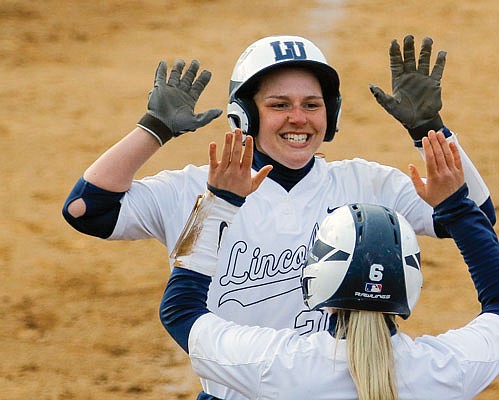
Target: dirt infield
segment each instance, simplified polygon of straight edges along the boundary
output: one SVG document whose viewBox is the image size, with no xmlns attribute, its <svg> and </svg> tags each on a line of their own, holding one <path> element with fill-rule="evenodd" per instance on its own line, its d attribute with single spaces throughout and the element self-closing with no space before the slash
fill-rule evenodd
<svg viewBox="0 0 499 400">
<path fill-rule="evenodd" d="M 320 149 L 329 160 L 358 157 L 393 165 L 406 171 L 409 161 L 423 165 L 405 132 L 372 98 L 367 86 L 371 82 L 389 90 L 388 47 L 390 40 L 413 32 L 418 44 L 425 34 L 434 37 L 436 49 L 448 50 L 447 65 L 443 78 L 444 120 L 454 131 L 489 185 L 494 203 L 499 205 L 499 179 L 497 159 L 499 115 L 497 22 L 499 18 L 499 4 L 496 0 L 466 1 L 323 0 L 309 1 L 188 0 L 181 2 L 152 0 L 54 1 L 3 0 L 0 4 L 0 143 L 2 148 L 0 206 L 0 398 L 5 399 L 193 399 L 200 388 L 185 355 L 166 334 L 158 318 L 158 306 L 169 272 L 166 249 L 154 241 L 111 243 L 79 234 L 67 225 L 60 214 L 64 198 L 87 166 L 103 151 L 131 130 L 143 113 L 156 66 L 161 58 L 171 63 L 176 57 L 201 59 L 202 65 L 213 72 L 213 79 L 199 103 L 198 111 L 213 107 L 225 109 L 228 83 L 233 65 L 242 49 L 261 36 L 285 33 L 303 35 L 318 43 L 340 74 L 343 103 L 340 131 L 333 142 Z M 413 317 L 401 327 L 412 335 L 433 334 L 465 324 L 480 310 L 472 284 L 452 241 L 421 240 L 425 283 L 422 296 Z M 140 176 L 207 161 L 208 142 L 220 140 L 227 127 L 225 116 L 198 132 L 173 140 L 140 171 Z M 477 398 L 498 399 L 498 381 Z"/>
</svg>

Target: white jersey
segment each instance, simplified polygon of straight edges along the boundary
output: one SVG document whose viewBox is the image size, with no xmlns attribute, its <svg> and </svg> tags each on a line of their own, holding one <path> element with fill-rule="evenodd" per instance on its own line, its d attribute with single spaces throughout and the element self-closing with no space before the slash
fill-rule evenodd
<svg viewBox="0 0 499 400">
<path fill-rule="evenodd" d="M 431 207 L 417 195 L 408 176 L 393 168 L 359 159 L 327 163 L 321 159 L 317 159 L 310 172 L 288 192 L 272 179 L 265 179 L 257 191 L 248 197 L 226 232 L 220 249 L 217 273 L 213 278 L 208 297 L 208 308 L 217 315 L 244 325 L 257 325 L 275 328 L 294 328 L 302 335 L 326 329 L 328 323 L 326 314 L 319 311 L 309 311 L 303 301 L 300 282 L 301 270 L 308 250 L 313 243 L 320 223 L 336 207 L 355 202 L 378 204 L 394 209 L 406 217 L 418 234 L 434 235 Z M 153 177 L 134 182 L 123 199 L 117 226 L 111 238 L 130 239 L 157 237 L 172 250 L 191 211 L 197 196 L 206 190 L 208 166 L 196 167 L 191 165 L 180 171 L 165 171 Z"/>
<path fill-rule="evenodd" d="M 417 234 L 434 236 L 432 215 L 433 209 L 418 196 L 409 177 L 397 169 L 360 159 L 329 162 L 317 157 L 311 171 L 288 192 L 273 180 L 266 178 L 257 191 L 248 196 L 230 227 L 226 230 L 219 254 L 218 268 L 208 293 L 208 308 L 217 315 L 242 325 L 258 325 L 277 329 L 291 328 L 304 335 L 327 329 L 329 316 L 321 311 L 309 311 L 304 304 L 300 284 L 301 270 L 307 251 L 313 243 L 320 223 L 336 207 L 355 202 L 383 205 L 397 211 L 407 219 Z M 156 237 L 172 251 L 198 196 L 206 191 L 208 167 L 188 165 L 183 170 L 162 172 L 154 176 L 133 182 L 130 190 L 124 195 L 117 224 L 110 239 L 132 240 Z M 465 158 L 465 177 L 467 164 L 472 177 L 480 182 L 477 198 L 470 196 L 480 205 L 488 198 L 488 190 L 471 163 Z M 213 383 L 207 391 L 208 382 L 203 382 L 206 391 L 219 398 L 231 399 L 229 391 Z"/>
<path fill-rule="evenodd" d="M 193 369 L 200 376 L 239 390 L 239 394 L 233 393 L 226 399 L 336 400 L 357 399 L 357 391 L 348 370 L 346 340 L 337 341 L 327 332 L 320 332 L 306 337 L 298 335 L 296 331 L 242 326 L 224 320 L 210 313 L 202 316 L 194 323 L 189 336 L 189 351 Z M 494 314 L 483 314 L 461 329 L 452 330 L 438 336 L 423 336 L 414 340 L 402 333 L 392 336 L 397 386 L 400 399 L 441 400 L 463 400 L 472 399 L 499 375 L 499 316 Z"/>
</svg>

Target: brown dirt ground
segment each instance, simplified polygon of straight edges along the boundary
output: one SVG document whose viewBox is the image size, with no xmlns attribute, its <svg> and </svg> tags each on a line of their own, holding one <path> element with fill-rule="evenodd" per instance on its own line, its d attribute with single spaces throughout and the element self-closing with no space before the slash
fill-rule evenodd
<svg viewBox="0 0 499 400">
<path fill-rule="evenodd" d="M 410 161 L 423 165 L 402 128 L 375 103 L 367 87 L 371 81 L 389 89 L 387 48 L 390 40 L 413 32 L 418 43 L 425 34 L 435 38 L 435 48 L 448 50 L 447 68 L 443 79 L 444 121 L 461 134 L 460 140 L 490 186 L 494 203 L 499 204 L 496 154 L 499 143 L 495 130 L 499 124 L 497 80 L 499 45 L 497 38 L 499 4 L 496 0 L 469 1 L 319 0 L 307 2 L 290 0 L 256 1 L 227 0 L 168 2 L 156 0 L 45 1 L 3 0 L 0 5 L 0 141 L 2 150 L 0 206 L 0 383 L 2 399 L 193 399 L 200 388 L 186 357 L 164 332 L 156 311 L 169 273 L 166 250 L 156 242 L 111 243 L 79 234 L 68 226 L 61 217 L 61 205 L 76 179 L 99 154 L 132 129 L 144 110 L 157 61 L 198 58 L 215 74 L 197 109 L 225 108 L 228 82 L 233 64 L 243 48 L 261 36 L 289 33 L 303 35 L 317 42 L 340 73 L 344 101 L 341 130 L 334 142 L 322 147 L 328 159 L 363 157 L 405 169 Z M 411 320 L 402 325 L 411 334 L 436 333 L 467 323 L 479 310 L 472 284 L 452 242 L 423 239 L 422 243 L 425 283 L 421 300 Z M 208 142 L 220 139 L 227 126 L 223 117 L 206 128 L 171 142 L 140 171 L 141 176 L 163 169 L 206 163 Z M 498 399 L 498 380 L 479 399 Z"/>
</svg>

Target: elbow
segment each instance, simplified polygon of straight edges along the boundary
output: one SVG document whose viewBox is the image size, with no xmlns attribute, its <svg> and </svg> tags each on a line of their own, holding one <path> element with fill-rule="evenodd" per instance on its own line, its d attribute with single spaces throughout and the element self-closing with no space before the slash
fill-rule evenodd
<svg viewBox="0 0 499 400">
<path fill-rule="evenodd" d="M 82 233 L 101 238 L 108 238 L 112 233 L 116 225 L 121 207 L 120 199 L 125 193 L 117 193 L 108 191 L 100 188 L 80 178 L 67 198 L 62 209 L 62 214 L 65 220 L 75 229 Z"/>
<path fill-rule="evenodd" d="M 67 223 L 79 232 L 92 236 L 106 239 L 111 236 L 117 222 L 119 211 L 119 207 L 113 209 L 102 215 L 94 216 L 88 216 L 84 215 L 77 217 L 73 216 L 69 208 L 65 205 L 62 210 L 62 214 Z"/>
</svg>

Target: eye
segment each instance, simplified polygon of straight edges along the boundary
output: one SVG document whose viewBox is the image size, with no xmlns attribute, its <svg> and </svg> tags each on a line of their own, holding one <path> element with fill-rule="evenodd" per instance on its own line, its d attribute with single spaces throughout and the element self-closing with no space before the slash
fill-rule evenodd
<svg viewBox="0 0 499 400">
<path fill-rule="evenodd" d="M 278 110 L 284 110 L 289 108 L 289 104 L 284 102 L 277 102 L 272 104 L 271 107 Z"/>
<path fill-rule="evenodd" d="M 304 104 L 304 108 L 307 110 L 315 110 L 319 109 L 322 105 L 322 103 L 316 102 L 308 102 Z"/>
</svg>

